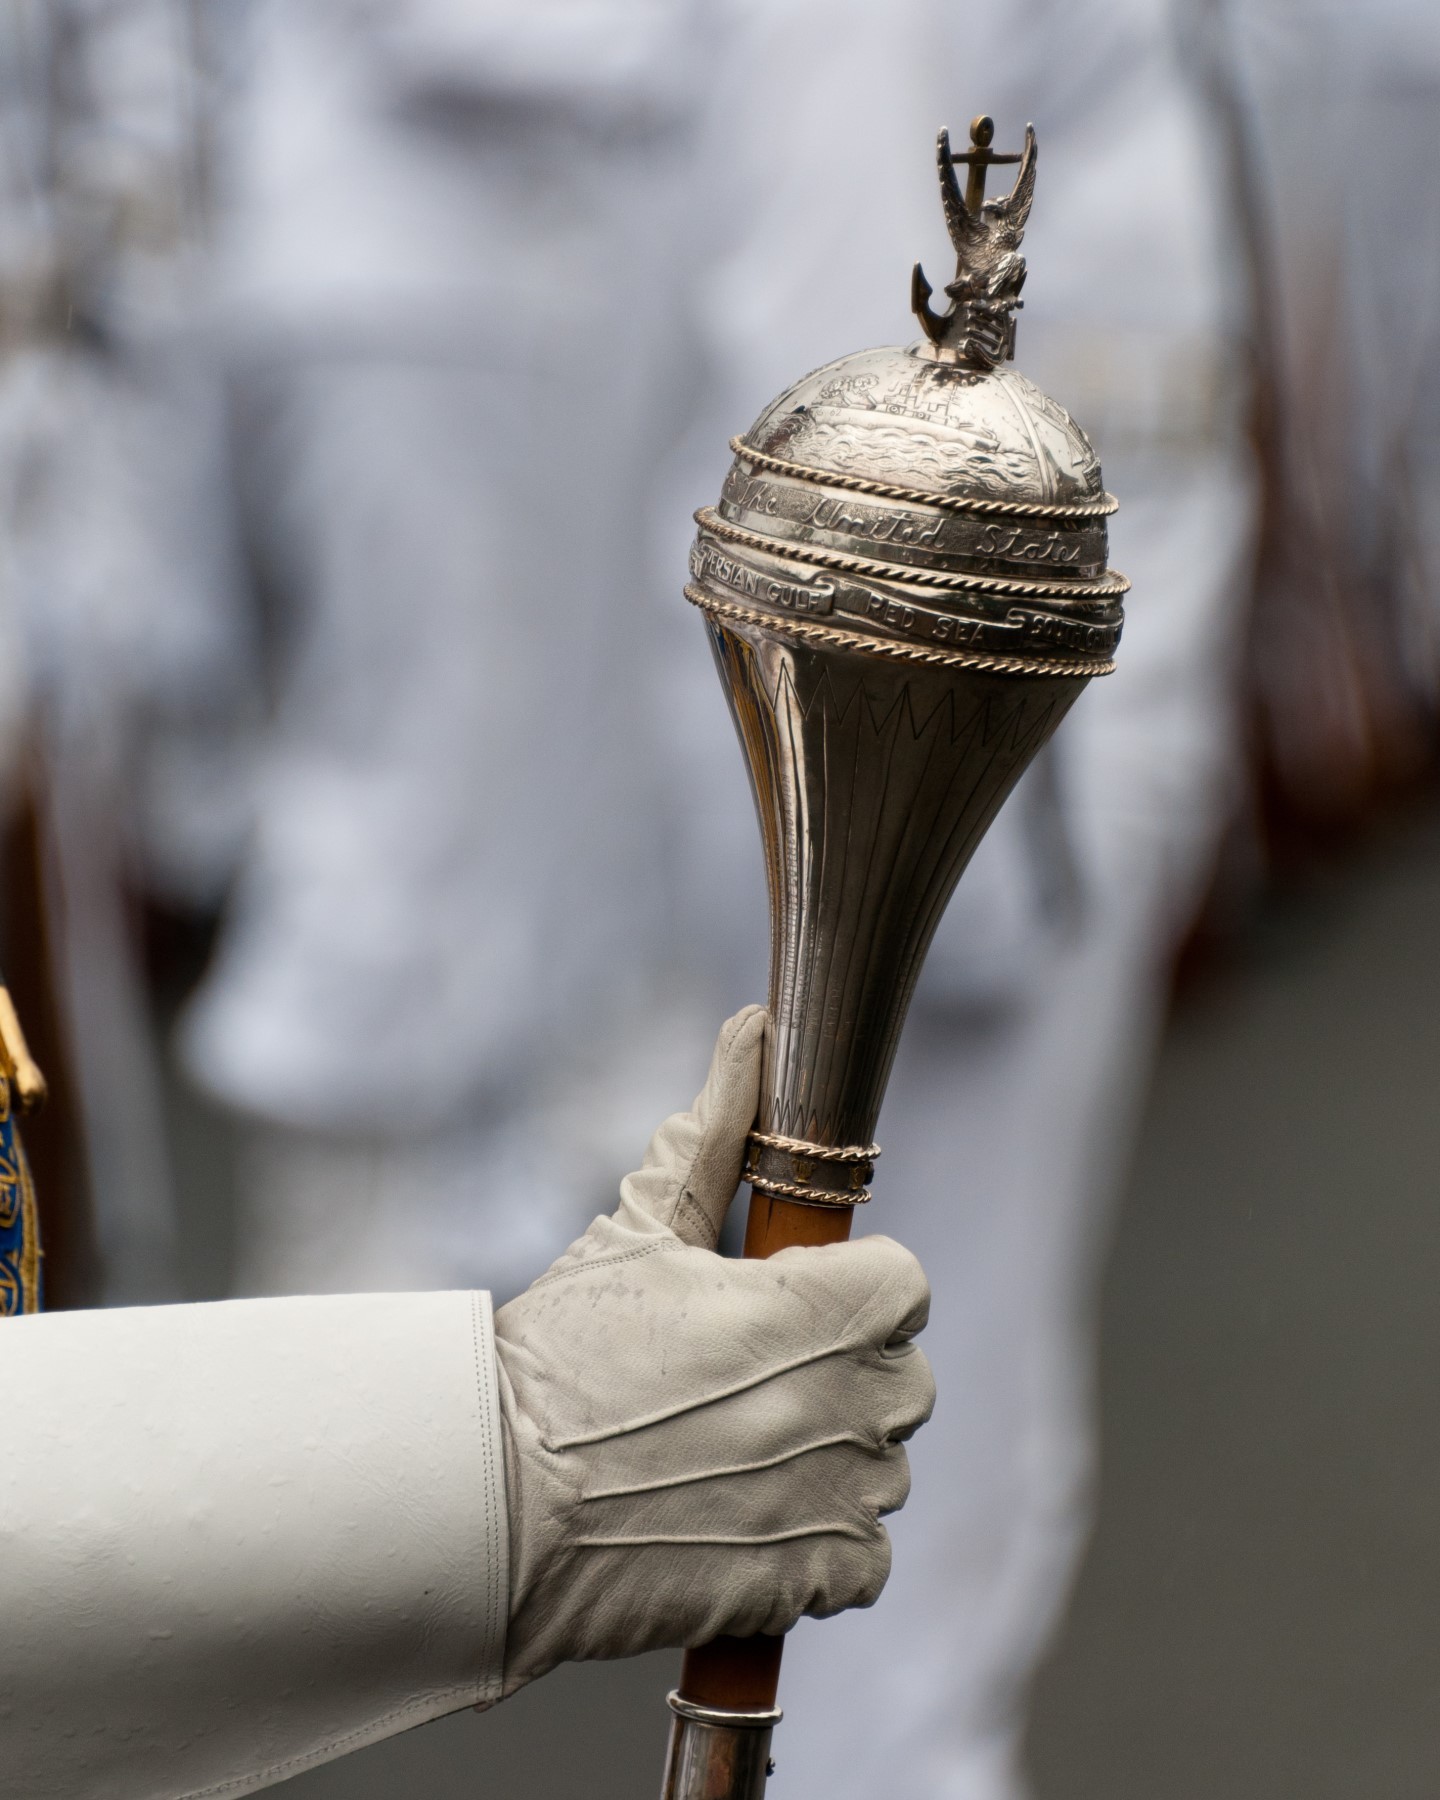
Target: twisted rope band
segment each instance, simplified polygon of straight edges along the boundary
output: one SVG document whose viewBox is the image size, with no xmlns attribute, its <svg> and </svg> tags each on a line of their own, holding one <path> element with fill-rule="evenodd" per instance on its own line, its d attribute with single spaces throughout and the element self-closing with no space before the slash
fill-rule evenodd
<svg viewBox="0 0 1440 1800">
<path fill-rule="evenodd" d="M 872 1162 L 879 1158 L 882 1150 L 878 1144 L 866 1146 L 823 1146 L 785 1136 L 752 1129 L 748 1136 L 749 1140 L 762 1146 L 788 1152 L 816 1162 L 857 1163 Z"/>
<path fill-rule="evenodd" d="M 756 533 L 725 520 L 711 507 L 699 509 L 692 517 L 702 530 L 784 560 L 792 559 L 889 582 L 1003 596 L 1009 598 L 1110 603 L 1130 591 L 1130 581 L 1117 571 L 1109 571 L 1101 582 L 1039 583 L 937 570 L 861 557 L 790 539 Z"/>
<path fill-rule="evenodd" d="M 866 1204 L 871 1200 L 871 1192 L 867 1187 L 843 1193 L 775 1179 L 747 1174 L 745 1178 L 754 1191 L 812 1206 L 849 1207 Z"/>
<path fill-rule="evenodd" d="M 830 628 L 737 605 L 714 597 L 689 583 L 682 589 L 688 602 L 719 618 L 760 626 L 783 636 L 852 649 L 882 657 L 926 665 L 965 668 L 1000 674 L 1095 677 L 1114 673 L 1114 660 L 1095 662 L 1070 659 L 1041 660 L 921 648 L 894 640 Z"/>
<path fill-rule="evenodd" d="M 808 1205 L 853 1206 L 869 1202 L 870 1189 L 862 1184 L 873 1174 L 873 1163 L 880 1153 L 879 1146 L 824 1146 L 783 1135 L 754 1129 L 748 1134 L 744 1177 L 756 1191 Z M 816 1162 L 839 1173 L 849 1169 L 850 1188 L 817 1186 L 809 1180 Z M 766 1150 L 788 1158 L 794 1179 L 772 1174 L 758 1166 L 760 1155 Z"/>
<path fill-rule="evenodd" d="M 1118 511 L 1118 501 L 1106 492 L 1099 501 L 1069 504 L 993 500 L 976 497 L 953 496 L 807 467 L 753 448 L 739 435 L 730 440 L 729 447 L 739 457 L 780 474 L 818 484 L 951 511 L 1016 518 L 1080 519 L 1109 517 Z"/>
</svg>

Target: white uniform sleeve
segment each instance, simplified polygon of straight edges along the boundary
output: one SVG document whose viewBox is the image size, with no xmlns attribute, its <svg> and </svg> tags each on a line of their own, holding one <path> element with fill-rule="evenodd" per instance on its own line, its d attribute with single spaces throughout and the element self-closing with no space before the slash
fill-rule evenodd
<svg viewBox="0 0 1440 1800">
<path fill-rule="evenodd" d="M 175 1800 L 244 1795 L 332 1757 L 459 1708 L 499 1698 L 508 1608 L 508 1529 L 489 1297 L 476 1292 L 282 1299 L 43 1316 L 0 1322 L 0 1380 L 6 1429 L 0 1455 L 0 1788 L 33 1800 Z"/>
</svg>

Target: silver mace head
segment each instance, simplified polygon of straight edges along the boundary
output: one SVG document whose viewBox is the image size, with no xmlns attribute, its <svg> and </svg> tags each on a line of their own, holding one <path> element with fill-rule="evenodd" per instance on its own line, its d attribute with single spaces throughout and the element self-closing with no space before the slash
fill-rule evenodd
<svg viewBox="0 0 1440 1800">
<path fill-rule="evenodd" d="M 765 853 L 772 926 L 769 1002 L 773 1026 L 746 1175 L 772 1204 L 848 1208 L 868 1197 L 877 1117 L 910 998 L 938 921 L 970 856 L 1016 782 L 1091 677 L 1112 671 L 1128 583 L 1108 566 L 1106 521 L 1115 509 L 1090 442 L 1067 412 L 1007 364 L 1025 264 L 1017 251 L 1035 191 L 1036 143 L 1030 127 L 1020 154 L 993 153 L 991 120 L 980 116 L 971 127 L 972 150 L 954 155 L 943 131 L 938 146 L 942 201 L 959 262 L 945 316 L 929 309 L 930 286 L 916 265 L 913 296 L 926 338 L 917 344 L 860 351 L 806 376 L 775 400 L 740 439 L 717 507 L 699 511 L 686 596 L 702 610 L 752 779 Z M 1013 192 L 1000 201 L 984 201 L 985 169 L 1000 161 L 1020 164 Z M 955 164 L 968 165 L 968 194 L 960 195 Z"/>
</svg>

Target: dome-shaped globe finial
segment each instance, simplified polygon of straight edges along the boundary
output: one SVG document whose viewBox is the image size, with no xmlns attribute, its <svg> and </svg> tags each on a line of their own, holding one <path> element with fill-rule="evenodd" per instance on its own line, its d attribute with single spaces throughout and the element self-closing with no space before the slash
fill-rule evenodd
<svg viewBox="0 0 1440 1800">
<path fill-rule="evenodd" d="M 933 291 L 918 262 L 912 274 L 912 307 L 930 343 L 948 358 L 989 370 L 1015 355 L 1015 313 L 1023 304 L 1019 297 L 1026 275 L 1025 259 L 1018 253 L 1034 194 L 1037 149 L 1033 127 L 1027 125 L 1022 153 L 1000 153 L 993 150 L 994 121 L 983 113 L 970 122 L 971 150 L 953 154 L 947 129 L 940 131 L 937 141 L 937 163 L 946 222 L 957 257 L 956 277 L 945 288 L 952 304 L 942 316 L 928 305 Z M 984 199 L 987 170 L 994 165 L 1019 163 L 1020 169 L 1010 194 L 991 202 Z M 954 167 L 967 165 L 966 191 L 962 197 Z"/>
</svg>

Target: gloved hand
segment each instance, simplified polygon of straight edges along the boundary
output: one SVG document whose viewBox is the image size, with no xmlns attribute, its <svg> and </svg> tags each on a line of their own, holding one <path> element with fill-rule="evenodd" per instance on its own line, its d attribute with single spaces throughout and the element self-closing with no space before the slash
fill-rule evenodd
<svg viewBox="0 0 1440 1800">
<path fill-rule="evenodd" d="M 496 1330 L 511 1530 L 511 1597 L 505 1673 L 507 1695 L 564 1660 L 619 1657 L 663 1646 L 694 1646 L 721 1634 L 783 1633 L 803 1614 L 822 1616 L 875 1601 L 889 1572 L 890 1541 L 878 1518 L 904 1504 L 910 1479 L 903 1442 L 931 1413 L 934 1389 L 928 1362 L 911 1341 L 928 1317 L 928 1284 L 912 1255 L 881 1236 L 745 1262 L 718 1257 L 713 1249 L 740 1176 L 745 1138 L 755 1116 L 766 1013 L 752 1006 L 722 1028 L 705 1086 L 690 1112 L 673 1115 L 655 1133 L 640 1170 L 623 1181 L 617 1213 L 599 1219 L 531 1288 L 498 1312 Z"/>
</svg>

